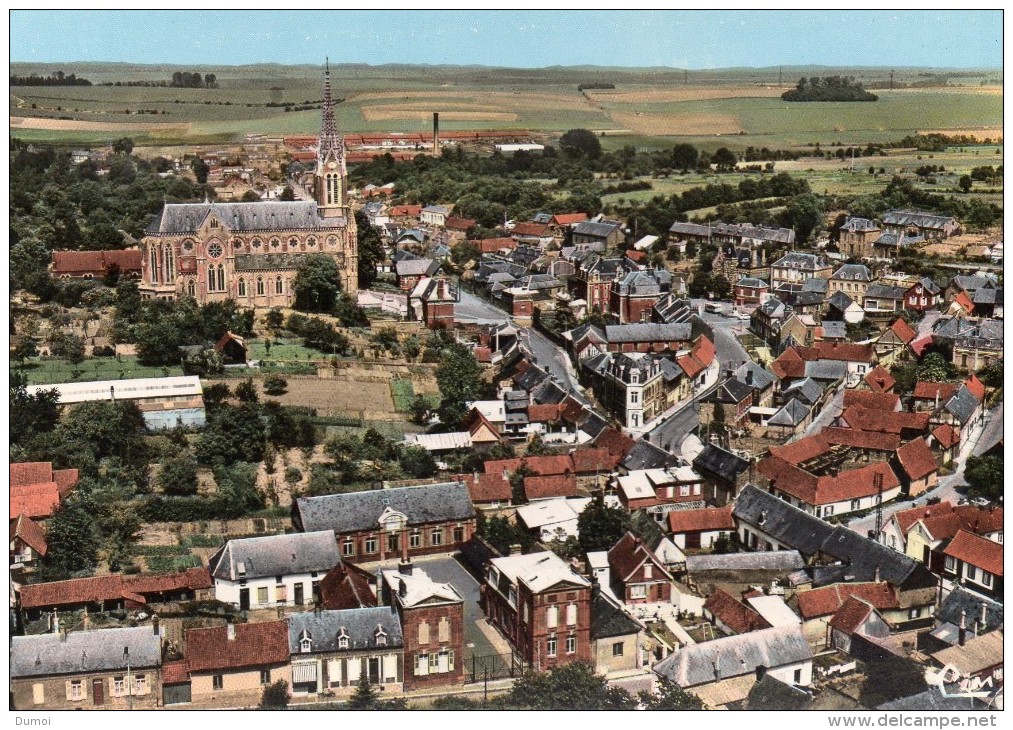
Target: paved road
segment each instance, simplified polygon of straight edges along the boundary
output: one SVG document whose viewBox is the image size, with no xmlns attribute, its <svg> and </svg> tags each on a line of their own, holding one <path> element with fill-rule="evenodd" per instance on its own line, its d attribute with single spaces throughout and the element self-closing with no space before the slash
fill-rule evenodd
<svg viewBox="0 0 1013 730">
<path fill-rule="evenodd" d="M 511 321 L 508 313 L 494 306 L 487 301 L 461 289 L 461 300 L 455 304 L 455 321 L 473 324 L 501 324 Z"/>
<path fill-rule="evenodd" d="M 520 346 L 534 356 L 537 365 L 547 370 L 561 385 L 579 389 L 579 384 L 574 373 L 567 354 L 564 350 L 535 329 L 531 328 L 525 328 L 520 331 Z"/>
</svg>

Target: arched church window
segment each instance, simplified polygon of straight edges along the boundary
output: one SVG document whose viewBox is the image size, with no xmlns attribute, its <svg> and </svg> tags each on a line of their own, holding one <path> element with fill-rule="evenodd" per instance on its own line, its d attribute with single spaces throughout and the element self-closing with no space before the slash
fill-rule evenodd
<svg viewBox="0 0 1013 730">
<path fill-rule="evenodd" d="M 277 276 L 276 281 L 275 288 L 276 294 L 284 294 L 284 286 L 282 276 Z"/>
<path fill-rule="evenodd" d="M 258 277 L 256 285 L 257 295 L 262 296 L 264 295 L 265 291 L 264 281 L 262 277 Z"/>
<path fill-rule="evenodd" d="M 246 287 L 246 283 L 244 278 L 240 278 L 238 281 L 238 296 L 246 296 L 247 292 Z"/>
</svg>

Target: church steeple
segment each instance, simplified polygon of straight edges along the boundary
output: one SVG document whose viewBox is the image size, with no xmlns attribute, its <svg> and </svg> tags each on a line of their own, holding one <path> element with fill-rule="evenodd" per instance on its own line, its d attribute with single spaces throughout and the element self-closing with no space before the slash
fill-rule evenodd
<svg viewBox="0 0 1013 730">
<path fill-rule="evenodd" d="M 347 174 L 343 139 L 337 130 L 335 119 L 329 69 L 329 59 L 327 59 L 324 76 L 323 103 L 321 130 L 318 140 L 317 161 L 315 177 L 318 206 L 323 216 L 334 216 L 343 215 L 347 188 Z"/>
</svg>

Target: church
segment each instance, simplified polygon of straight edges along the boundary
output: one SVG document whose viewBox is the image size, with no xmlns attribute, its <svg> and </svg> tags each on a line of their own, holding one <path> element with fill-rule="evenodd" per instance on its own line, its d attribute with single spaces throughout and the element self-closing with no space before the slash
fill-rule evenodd
<svg viewBox="0 0 1013 730">
<path fill-rule="evenodd" d="M 358 262 L 356 222 L 347 198 L 347 174 L 343 138 L 337 133 L 328 67 L 325 72 L 323 114 L 314 177 L 315 201 L 232 203 L 215 202 L 166 204 L 147 228 L 141 243 L 142 260 L 141 297 L 172 300 L 187 295 L 202 304 L 231 299 L 246 307 L 289 307 L 294 301 L 293 281 L 301 265 L 313 253 L 331 256 L 337 265 L 342 292 L 356 294 Z"/>
</svg>

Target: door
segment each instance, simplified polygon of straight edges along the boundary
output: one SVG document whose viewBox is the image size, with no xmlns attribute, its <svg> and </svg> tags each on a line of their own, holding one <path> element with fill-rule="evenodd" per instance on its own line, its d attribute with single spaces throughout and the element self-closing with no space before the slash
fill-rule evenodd
<svg viewBox="0 0 1013 730">
<path fill-rule="evenodd" d="M 370 684 L 380 684 L 381 680 L 380 673 L 381 660 L 380 657 L 370 657 L 368 660 L 368 680 Z"/>
<path fill-rule="evenodd" d="M 304 604 L 304 587 L 303 583 L 296 583 L 294 589 L 294 601 L 295 605 L 300 605 L 300 606 Z"/>
<path fill-rule="evenodd" d="M 93 705 L 100 706 L 104 704 L 104 684 L 102 679 L 93 679 L 92 684 Z"/>
<path fill-rule="evenodd" d="M 685 534 L 685 545 L 687 549 L 693 548 L 693 549 L 701 547 L 701 534 L 698 532 L 690 532 Z"/>
<path fill-rule="evenodd" d="M 239 594 L 239 602 L 241 610 L 249 610 L 250 606 L 250 593 L 249 588 L 241 588 Z"/>
</svg>

